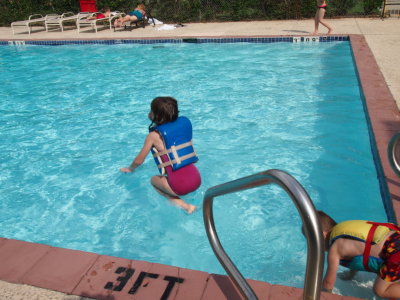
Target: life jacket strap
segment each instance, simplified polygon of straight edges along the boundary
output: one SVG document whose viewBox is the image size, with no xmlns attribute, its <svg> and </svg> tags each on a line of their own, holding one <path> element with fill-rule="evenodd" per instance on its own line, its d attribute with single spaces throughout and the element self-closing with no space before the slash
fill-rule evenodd
<svg viewBox="0 0 400 300">
<path fill-rule="evenodd" d="M 184 143 L 177 146 L 171 146 L 171 148 L 162 151 L 156 152 L 153 153 L 153 157 L 158 158 L 159 158 L 163 155 L 165 155 L 171 153 L 173 154 L 174 159 L 166 162 L 161 162 L 161 159 L 157 159 L 160 163 L 156 166 L 159 168 L 163 168 L 167 166 L 175 164 L 179 164 L 183 161 L 192 157 L 197 156 L 196 152 L 194 151 L 191 153 L 181 156 L 178 155 L 178 150 L 188 147 L 193 145 L 192 141 L 191 141 Z"/>
<path fill-rule="evenodd" d="M 191 153 L 180 157 L 179 158 L 179 159 L 170 160 L 161 164 L 157 165 L 158 168 L 163 168 L 170 165 L 182 163 L 180 162 L 198 155 L 194 152 Z"/>
<path fill-rule="evenodd" d="M 168 149 L 154 153 L 153 154 L 154 157 L 161 156 L 169 153 L 173 153 L 175 157 L 176 150 L 179 150 L 185 148 L 189 146 L 193 146 L 192 140 L 188 142 L 184 143 L 177 146 L 172 146 L 170 147 L 172 148 Z"/>
<path fill-rule="evenodd" d="M 384 226 L 392 230 L 399 231 L 400 231 L 400 227 L 396 226 L 395 224 L 389 223 L 368 222 L 367 223 L 372 225 L 368 233 L 365 245 L 363 256 L 363 265 L 366 271 L 372 272 L 369 267 L 368 264 L 371 249 L 375 232 L 379 225 L 380 226 Z"/>
<path fill-rule="evenodd" d="M 158 155 L 158 150 L 154 147 L 152 147 L 153 155 L 156 161 L 157 166 L 159 166 L 163 163 L 160 155 Z M 161 167 L 159 167 L 161 175 L 165 175 L 165 169 Z"/>
</svg>

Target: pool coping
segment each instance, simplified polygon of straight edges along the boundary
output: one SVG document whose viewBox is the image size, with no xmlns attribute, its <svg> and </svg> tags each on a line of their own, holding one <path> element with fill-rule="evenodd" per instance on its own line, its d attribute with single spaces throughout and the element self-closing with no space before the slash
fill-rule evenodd
<svg viewBox="0 0 400 300">
<path fill-rule="evenodd" d="M 235 288 L 226 276 L 185 269 L 171 266 L 107 256 L 92 253 L 9 239 L 0 238 L 0 259 L 2 266 L 0 270 L 0 280 L 20 284 L 26 284 L 66 293 L 99 299 L 157 299 L 168 293 L 166 299 L 241 299 Z M 387 156 L 387 146 L 391 137 L 400 130 L 400 115 L 394 99 L 363 35 L 344 35 L 349 37 L 364 97 L 365 109 L 371 131 L 371 143 L 376 142 L 373 151 L 378 171 L 378 177 L 385 180 L 381 185 L 381 193 L 392 200 L 385 204 L 386 209 L 393 209 L 393 215 L 388 217 L 399 223 L 400 201 L 400 181 L 391 168 Z M 264 282 L 249 280 L 255 292 L 264 299 L 302 299 L 302 289 L 269 284 Z M 358 298 L 322 293 L 321 299 L 356 299 Z M 277 38 L 277 36 L 252 36 L 252 38 Z M 238 39 L 242 37 L 218 37 Z M 122 40 L 120 38 L 105 40 Z M 203 39 L 216 37 L 200 37 Z M 22 39 L 12 39 L 17 42 Z"/>
<path fill-rule="evenodd" d="M 377 146 L 372 148 L 377 168 L 381 191 L 385 201 L 385 196 L 389 201 L 384 204 L 388 215 L 389 221 L 400 224 L 400 202 L 400 180 L 391 167 L 387 153 L 387 148 L 390 140 L 396 133 L 400 131 L 400 114 L 394 98 L 390 91 L 374 57 L 363 35 L 350 35 L 350 41 L 352 45 L 353 53 L 364 99 L 364 107 L 370 128 L 370 135 L 371 143 Z"/>
</svg>

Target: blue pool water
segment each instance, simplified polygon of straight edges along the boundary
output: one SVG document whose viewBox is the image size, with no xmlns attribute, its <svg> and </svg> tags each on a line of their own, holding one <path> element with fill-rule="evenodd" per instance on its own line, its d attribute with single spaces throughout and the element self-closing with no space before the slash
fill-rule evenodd
<svg viewBox="0 0 400 300">
<path fill-rule="evenodd" d="M 0 236 L 133 259 L 162 263 L 209 272 L 224 273 L 212 251 L 205 234 L 201 210 L 190 216 L 172 206 L 150 186 L 149 180 L 157 171 L 151 158 L 133 174 L 121 174 L 118 169 L 128 165 L 140 149 L 147 133 L 149 104 L 155 96 L 170 95 L 179 100 L 181 114 L 193 120 L 195 146 L 200 159 L 197 165 L 204 181 L 200 189 L 183 199 L 201 207 L 206 188 L 268 169 L 282 169 L 294 176 L 306 189 L 318 209 L 322 209 L 339 221 L 350 219 L 372 219 L 376 221 L 387 221 L 374 163 L 361 96 L 349 45 L 346 41 L 315 45 L 282 43 L 264 44 L 205 44 L 117 45 L 0 47 L 0 190 Z M 301 233 L 301 221 L 290 198 L 276 186 L 268 186 L 217 198 L 214 205 L 217 229 L 223 245 L 245 277 L 302 288 L 306 259 L 306 242 Z M 338 281 L 336 292 L 372 298 L 372 277 L 363 274 L 353 283 Z"/>
</svg>

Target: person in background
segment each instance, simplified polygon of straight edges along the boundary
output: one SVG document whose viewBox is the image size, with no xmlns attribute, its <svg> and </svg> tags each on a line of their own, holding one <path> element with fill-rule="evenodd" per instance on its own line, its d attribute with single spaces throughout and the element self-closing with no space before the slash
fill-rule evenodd
<svg viewBox="0 0 400 300">
<path fill-rule="evenodd" d="M 143 4 L 139 4 L 135 9 L 123 17 L 121 17 L 114 22 L 114 28 L 119 27 L 117 26 L 122 27 L 125 22 L 135 22 L 141 20 L 146 16 L 145 5 Z"/>
<path fill-rule="evenodd" d="M 327 4 L 325 0 L 317 0 L 317 10 L 315 16 L 315 29 L 313 33 L 313 35 L 317 35 L 319 26 L 320 23 L 328 29 L 328 34 L 331 34 L 333 30 L 332 28 L 329 24 L 325 22 L 324 18 L 326 11 L 328 5 Z"/>
<path fill-rule="evenodd" d="M 110 16 L 111 15 L 111 11 L 110 8 L 106 7 L 105 9 L 104 7 L 104 13 L 96 13 L 96 15 L 92 16 L 87 18 L 87 20 L 92 20 L 106 18 Z"/>
</svg>

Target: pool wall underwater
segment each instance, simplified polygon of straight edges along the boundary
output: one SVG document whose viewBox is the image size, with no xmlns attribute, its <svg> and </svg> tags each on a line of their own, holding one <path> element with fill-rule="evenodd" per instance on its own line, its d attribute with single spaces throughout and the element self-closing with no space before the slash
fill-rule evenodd
<svg viewBox="0 0 400 300">
<path fill-rule="evenodd" d="M 143 282 L 142 286 L 151 287 L 153 291 L 165 296 L 164 299 L 231 299 L 230 295 L 237 295 L 230 283 L 224 276 L 195 271 L 197 275 L 189 275 L 190 270 L 149 263 L 127 260 L 88 253 L 5 239 L 0 239 L 0 261 L 3 267 L 0 271 L 0 279 L 11 282 L 28 284 L 61 291 L 67 293 L 91 297 L 111 295 L 117 300 L 134 294 L 141 299 L 152 299 L 149 290 L 142 287 L 134 291 L 132 287 L 147 275 L 147 285 Z M 399 222 L 398 216 L 400 211 L 398 204 L 400 197 L 399 180 L 391 169 L 386 153 L 386 148 L 391 137 L 400 130 L 398 109 L 370 50 L 363 36 L 354 35 L 338 37 L 321 37 L 319 42 L 340 41 L 350 40 L 364 98 L 369 123 L 371 144 L 377 143 L 373 150 L 382 196 L 389 221 Z M 26 44 L 49 45 L 53 46 L 70 43 L 76 44 L 165 43 L 175 43 L 188 42 L 193 43 L 210 42 L 215 43 L 238 42 L 251 42 L 258 43 L 281 42 L 307 42 L 298 37 L 264 37 L 234 38 L 145 39 L 112 40 L 34 41 L 25 41 Z M 273 286 L 254 282 L 254 287 L 257 294 L 262 295 L 269 293 L 271 299 L 282 299 L 283 295 L 287 298 L 300 298 L 301 289 L 289 288 L 282 290 L 280 286 Z M 1 45 L 21 45 L 24 41 L 12 40 L 14 41 L 0 41 Z M 187 298 L 192 285 L 196 286 Z M 125 285 L 121 278 L 126 278 Z M 52 269 L 48 266 L 58 266 Z M 22 267 L 21 261 L 26 262 Z"/>
</svg>

